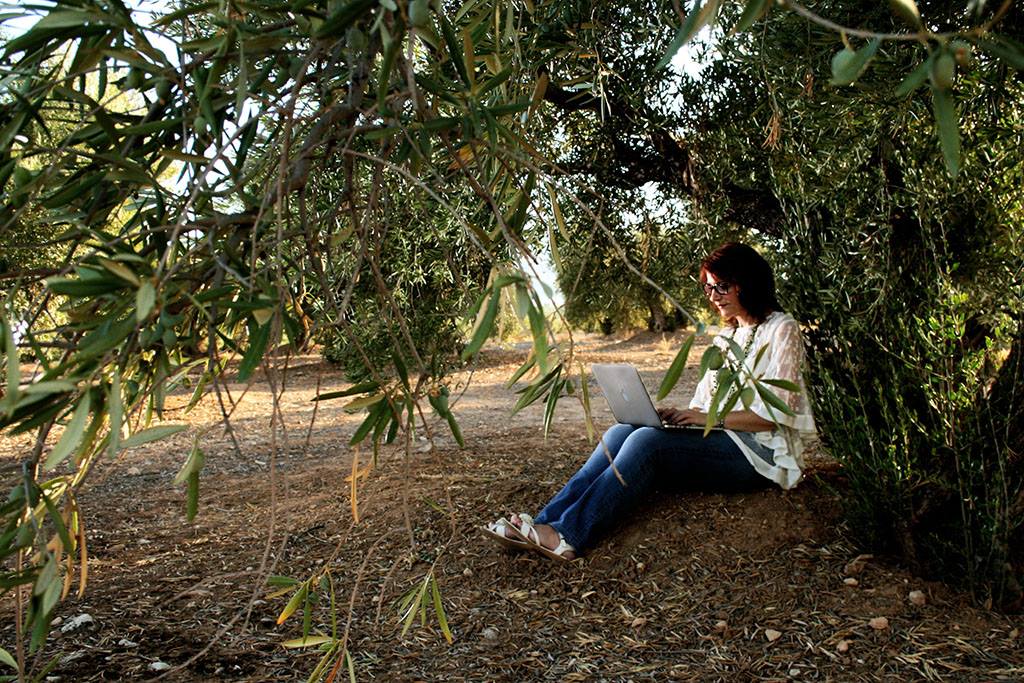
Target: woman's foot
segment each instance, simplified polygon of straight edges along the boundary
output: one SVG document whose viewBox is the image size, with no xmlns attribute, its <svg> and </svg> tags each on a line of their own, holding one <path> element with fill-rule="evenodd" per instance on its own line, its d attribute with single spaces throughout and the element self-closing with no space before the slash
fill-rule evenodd
<svg viewBox="0 0 1024 683">
<path fill-rule="evenodd" d="M 508 519 L 511 523 L 521 534 L 528 541 L 540 550 L 547 556 L 568 561 L 576 558 L 575 550 L 565 540 L 555 528 L 547 524 L 534 524 L 528 515 L 514 514 Z"/>
<path fill-rule="evenodd" d="M 489 524 L 482 530 L 492 538 L 504 546 L 514 549 L 530 549 L 533 545 L 518 530 L 518 526 L 503 517 Z"/>
</svg>

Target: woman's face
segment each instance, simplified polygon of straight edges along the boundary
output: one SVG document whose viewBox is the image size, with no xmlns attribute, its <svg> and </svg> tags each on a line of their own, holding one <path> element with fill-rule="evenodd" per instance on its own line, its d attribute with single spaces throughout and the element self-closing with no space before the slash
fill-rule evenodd
<svg viewBox="0 0 1024 683">
<path fill-rule="evenodd" d="M 750 317 L 747 311 L 739 302 L 739 288 L 736 284 L 718 280 L 712 273 L 708 272 L 705 277 L 704 290 L 710 301 L 725 321 L 735 318 L 745 323 Z"/>
</svg>

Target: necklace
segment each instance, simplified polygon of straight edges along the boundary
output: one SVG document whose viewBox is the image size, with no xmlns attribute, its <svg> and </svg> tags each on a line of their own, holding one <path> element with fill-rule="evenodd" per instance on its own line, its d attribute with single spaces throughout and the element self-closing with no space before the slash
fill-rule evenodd
<svg viewBox="0 0 1024 683">
<path fill-rule="evenodd" d="M 757 331 L 761 323 L 756 323 L 753 327 L 749 336 L 744 345 L 743 352 L 743 362 L 746 362 L 752 350 Z M 720 371 L 716 371 L 710 396 L 712 400 L 718 394 L 720 382 L 719 375 Z M 731 351 L 730 345 L 727 345 L 724 356 L 727 361 Z M 737 328 L 732 328 L 729 338 L 731 341 L 735 336 Z M 739 359 L 735 359 L 739 362 Z"/>
</svg>

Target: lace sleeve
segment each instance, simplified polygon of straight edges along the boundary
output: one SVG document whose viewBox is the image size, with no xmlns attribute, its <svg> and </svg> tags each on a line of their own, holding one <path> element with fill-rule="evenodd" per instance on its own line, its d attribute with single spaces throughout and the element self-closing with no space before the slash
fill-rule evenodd
<svg viewBox="0 0 1024 683">
<path fill-rule="evenodd" d="M 788 320 L 776 329 L 770 343 L 768 363 L 764 375 L 764 379 L 781 379 L 802 386 L 803 345 L 798 326 L 795 320 Z M 773 387 L 774 391 L 792 410 L 797 411 L 800 407 L 801 393 L 792 392 L 778 387 Z"/>
<path fill-rule="evenodd" d="M 693 397 L 689 404 L 689 408 L 707 412 L 710 402 L 710 382 L 714 372 L 708 371 L 699 381 Z"/>
<path fill-rule="evenodd" d="M 768 420 L 803 431 L 814 431 L 814 426 L 803 377 L 804 359 L 805 355 L 802 336 L 798 324 L 793 318 L 787 316 L 776 326 L 770 330 L 764 341 L 770 346 L 766 351 L 767 361 L 756 373 L 761 379 L 779 379 L 789 381 L 801 388 L 796 392 L 769 385 L 767 387 L 793 411 L 795 415 L 787 415 L 776 409 L 770 409 L 758 395 L 752 403 L 751 410 Z"/>
</svg>

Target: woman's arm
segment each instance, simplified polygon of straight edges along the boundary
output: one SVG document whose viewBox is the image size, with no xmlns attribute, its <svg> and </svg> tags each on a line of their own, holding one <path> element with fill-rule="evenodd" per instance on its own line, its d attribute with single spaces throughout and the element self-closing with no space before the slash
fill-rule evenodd
<svg viewBox="0 0 1024 683">
<path fill-rule="evenodd" d="M 759 377 L 788 380 L 802 387 L 801 372 L 803 353 L 803 345 L 798 323 L 787 314 L 777 325 L 765 331 L 771 336 L 766 340 L 768 355 L 758 366 L 756 372 Z M 778 425 L 795 426 L 795 420 L 802 424 L 811 418 L 799 415 L 796 419 L 765 404 L 759 396 L 755 396 L 750 409 L 731 411 L 725 420 L 725 426 L 730 430 L 755 432 L 775 430 Z M 670 408 L 660 409 L 659 413 L 665 422 L 670 423 L 705 426 L 707 417 L 706 409 L 711 406 L 715 383 L 715 373 L 709 370 L 700 380 L 688 410 Z M 776 387 L 770 387 L 772 392 L 796 412 L 802 413 L 801 407 L 804 400 L 801 394 Z"/>
<path fill-rule="evenodd" d="M 776 426 L 773 422 L 766 420 L 750 410 L 733 410 L 725 417 L 723 426 L 734 431 L 744 431 L 753 432 L 774 430 Z M 657 411 L 664 421 L 671 424 L 705 426 L 707 419 L 707 414 L 697 409 L 686 409 L 662 408 Z"/>
</svg>

